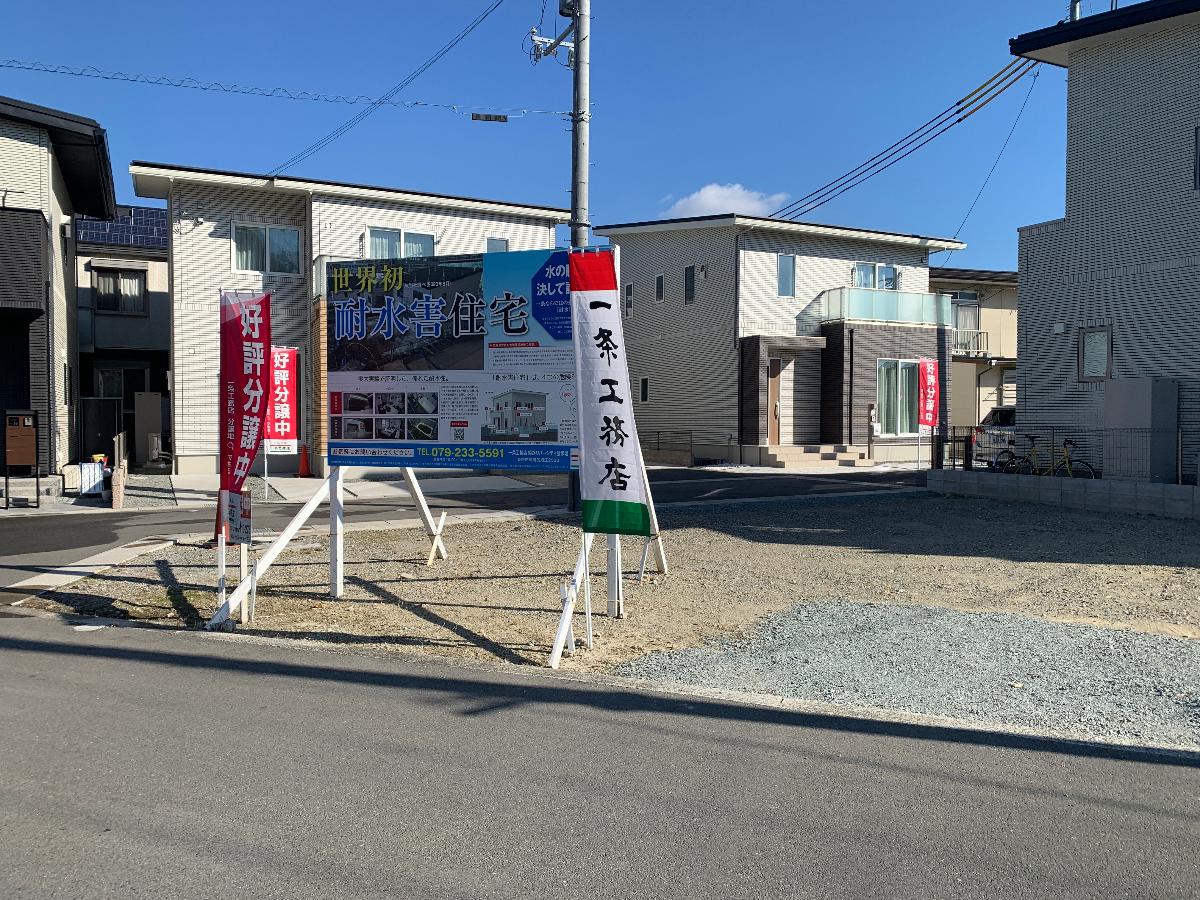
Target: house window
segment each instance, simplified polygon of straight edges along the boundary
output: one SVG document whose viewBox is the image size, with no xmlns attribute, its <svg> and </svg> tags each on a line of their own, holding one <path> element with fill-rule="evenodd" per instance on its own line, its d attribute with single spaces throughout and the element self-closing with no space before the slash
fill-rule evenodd
<svg viewBox="0 0 1200 900">
<path fill-rule="evenodd" d="M 95 308 L 98 312 L 143 315 L 147 315 L 145 284 L 145 272 L 104 269 L 96 269 L 93 273 L 93 286 L 95 294 Z"/>
<path fill-rule="evenodd" d="M 425 257 L 434 256 L 435 235 L 411 232 L 405 232 L 403 243 L 403 257 Z"/>
<path fill-rule="evenodd" d="M 684 270 L 684 303 L 689 304 L 693 303 L 695 299 L 695 266 L 687 266 Z"/>
<path fill-rule="evenodd" d="M 900 279 L 898 269 L 894 265 L 875 263 L 856 263 L 853 272 L 853 287 L 887 290 L 899 290 Z"/>
<path fill-rule="evenodd" d="M 630 315 L 633 311 L 634 297 L 634 288 L 633 283 L 627 283 L 624 287 L 624 311 L 626 316 Z"/>
<path fill-rule="evenodd" d="M 664 300 L 665 292 L 665 275 L 657 275 L 655 279 L 655 301 L 660 302 Z"/>
<path fill-rule="evenodd" d="M 918 362 L 909 360 L 877 359 L 877 394 L 876 407 L 881 434 L 892 436 L 917 434 L 918 430 Z"/>
<path fill-rule="evenodd" d="M 976 331 L 980 330 L 980 305 L 978 292 L 970 291 L 954 291 L 949 294 L 952 303 L 954 327 L 959 330 Z"/>
<path fill-rule="evenodd" d="M 367 259 L 396 259 L 401 257 L 401 234 L 400 230 L 377 228 L 368 228 L 368 246 Z"/>
<path fill-rule="evenodd" d="M 300 230 L 293 228 L 255 225 L 233 224 L 234 248 L 234 271 L 279 274 L 298 274 L 300 270 Z"/>
<path fill-rule="evenodd" d="M 507 252 L 509 249 L 509 242 L 507 238 L 498 238 L 488 237 L 486 243 L 486 252 L 490 253 L 501 252 Z"/>
<path fill-rule="evenodd" d="M 124 396 L 123 383 L 123 369 L 114 369 L 96 368 L 95 373 L 95 383 L 96 397 L 121 400 Z"/>
<path fill-rule="evenodd" d="M 1112 376 L 1112 335 L 1111 326 L 1107 326 L 1086 327 L 1079 330 L 1078 355 L 1078 380 L 1082 382 L 1100 382 Z"/>
<path fill-rule="evenodd" d="M 795 297 L 796 256 L 792 255 L 785 255 L 781 254 L 777 258 L 778 295 L 782 297 Z"/>
<path fill-rule="evenodd" d="M 642 377 L 639 382 L 639 402 L 643 403 L 648 401 L 649 390 L 648 389 L 649 382 L 647 377 Z"/>
</svg>

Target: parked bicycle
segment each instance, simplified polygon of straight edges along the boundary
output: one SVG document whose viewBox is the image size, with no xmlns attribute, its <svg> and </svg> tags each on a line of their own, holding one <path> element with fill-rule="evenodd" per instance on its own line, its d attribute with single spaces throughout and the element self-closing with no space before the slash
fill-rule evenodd
<svg viewBox="0 0 1200 900">
<path fill-rule="evenodd" d="M 1054 452 L 1049 452 L 1045 467 L 1041 462 L 1041 455 L 1037 435 L 1023 435 L 1030 445 L 1028 454 L 1020 456 L 1014 455 L 1005 462 L 1003 470 L 1006 474 L 1041 475 L 1052 475 L 1058 477 L 1097 479 L 1097 473 L 1089 463 L 1072 457 L 1072 449 L 1077 446 L 1074 441 L 1064 440 L 1061 446 L 1061 458 L 1056 461 Z"/>
</svg>

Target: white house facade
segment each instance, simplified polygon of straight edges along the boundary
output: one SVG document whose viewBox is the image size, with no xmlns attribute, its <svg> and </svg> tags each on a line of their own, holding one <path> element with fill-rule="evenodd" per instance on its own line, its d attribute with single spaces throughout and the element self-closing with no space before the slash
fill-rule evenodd
<svg viewBox="0 0 1200 900">
<path fill-rule="evenodd" d="M 916 458 L 916 361 L 925 356 L 941 360 L 943 374 L 949 370 L 950 298 L 929 293 L 929 252 L 965 247 L 955 240 L 730 214 L 603 226 L 595 230 L 619 248 L 626 334 L 639 430 L 650 451 L 686 451 L 692 458 L 777 463 L 802 453 L 797 448 L 827 445 L 826 453 L 858 455 L 856 448 L 873 442 L 876 460 Z"/>
<path fill-rule="evenodd" d="M 172 311 L 172 397 L 176 471 L 182 474 L 216 472 L 218 410 L 214 387 L 218 361 L 218 304 L 221 290 L 272 291 L 272 343 L 300 348 L 306 385 L 301 391 L 300 429 L 317 465 L 324 448 L 324 393 L 322 386 L 324 264 L 326 260 L 482 253 L 487 251 L 541 249 L 555 247 L 555 227 L 569 219 L 565 209 L 325 181 L 211 170 L 137 161 L 129 166 L 138 196 L 167 200 L 171 230 L 169 254 Z"/>
</svg>

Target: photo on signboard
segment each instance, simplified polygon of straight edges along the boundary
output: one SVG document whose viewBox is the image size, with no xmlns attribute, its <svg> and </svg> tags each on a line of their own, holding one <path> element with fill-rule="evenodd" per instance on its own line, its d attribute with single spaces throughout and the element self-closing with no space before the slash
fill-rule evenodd
<svg viewBox="0 0 1200 900">
<path fill-rule="evenodd" d="M 469 256 L 347 262 L 331 266 L 328 275 L 328 369 L 332 372 L 463 370 L 484 369 L 485 305 L 482 295 L 482 256 Z"/>
<path fill-rule="evenodd" d="M 342 439 L 351 440 L 371 440 L 374 436 L 373 419 L 346 416 L 342 418 Z"/>
<path fill-rule="evenodd" d="M 373 395 L 365 393 L 344 393 L 342 408 L 344 413 L 371 413 L 373 408 Z"/>
<path fill-rule="evenodd" d="M 407 411 L 409 415 L 429 416 L 438 414 L 438 393 L 409 393 L 407 401 Z"/>
<path fill-rule="evenodd" d="M 408 440 L 430 441 L 438 439 L 438 418 L 415 418 L 408 420 L 407 427 Z"/>
<path fill-rule="evenodd" d="M 375 398 L 375 414 L 382 415 L 401 416 L 405 414 L 405 393 L 376 393 Z"/>
<path fill-rule="evenodd" d="M 558 428 L 548 423 L 547 409 L 549 397 L 547 393 L 514 389 L 494 396 L 486 411 L 487 415 L 486 423 L 481 429 L 481 439 L 485 442 L 512 442 L 516 441 L 553 442 L 558 440 Z"/>
<path fill-rule="evenodd" d="M 406 435 L 405 422 L 403 418 L 386 417 L 375 419 L 375 438 L 379 440 L 404 440 Z"/>
</svg>

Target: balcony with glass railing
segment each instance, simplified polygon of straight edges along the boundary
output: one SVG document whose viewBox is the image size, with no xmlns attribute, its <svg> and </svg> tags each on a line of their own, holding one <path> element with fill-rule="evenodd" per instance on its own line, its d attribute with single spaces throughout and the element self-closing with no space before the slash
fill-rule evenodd
<svg viewBox="0 0 1200 900">
<path fill-rule="evenodd" d="M 742 320 L 742 334 L 776 334 L 811 335 L 820 334 L 822 323 L 843 320 L 874 321 L 935 326 L 949 326 L 954 322 L 950 295 L 852 287 L 840 287 L 823 292 L 795 317 L 766 320 Z"/>
</svg>

